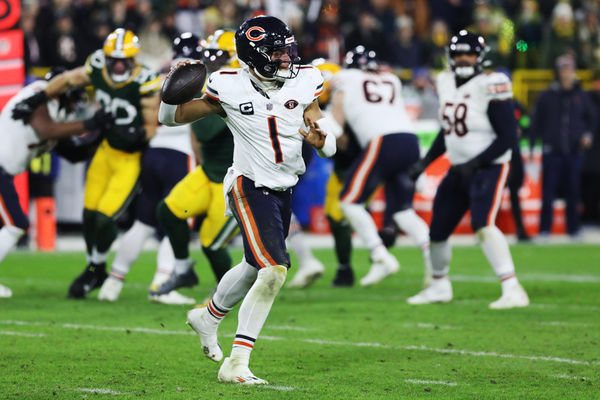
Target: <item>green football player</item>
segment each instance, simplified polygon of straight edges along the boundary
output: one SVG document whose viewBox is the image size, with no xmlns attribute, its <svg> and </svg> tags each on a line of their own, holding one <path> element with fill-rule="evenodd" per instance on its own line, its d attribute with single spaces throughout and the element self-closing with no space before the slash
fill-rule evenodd
<svg viewBox="0 0 600 400">
<path fill-rule="evenodd" d="M 95 91 L 96 101 L 105 109 L 111 112 L 116 118 L 114 128 L 104 133 L 105 137 L 96 152 L 87 171 L 84 199 L 83 228 L 87 251 L 87 265 L 84 271 L 74 280 L 69 289 L 68 296 L 72 298 L 84 298 L 92 290 L 101 286 L 106 277 L 106 260 L 109 249 L 117 234 L 116 216 L 125 209 L 135 194 L 140 172 L 140 162 L 142 151 L 156 131 L 161 79 L 155 72 L 136 62 L 135 57 L 140 49 L 138 37 L 131 31 L 120 28 L 108 35 L 102 48 L 91 54 L 84 65 L 61 74 L 51 80 L 45 90 L 38 93 L 29 103 L 42 102 L 49 98 L 56 97 L 73 87 L 91 85 Z"/>
</svg>

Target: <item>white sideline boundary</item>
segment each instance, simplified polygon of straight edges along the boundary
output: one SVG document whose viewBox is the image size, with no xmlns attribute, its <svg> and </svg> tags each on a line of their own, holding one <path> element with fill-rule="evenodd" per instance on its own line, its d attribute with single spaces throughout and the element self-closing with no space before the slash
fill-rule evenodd
<svg viewBox="0 0 600 400">
<path fill-rule="evenodd" d="M 475 351 L 463 349 L 455 349 L 433 348 L 421 345 L 394 346 L 375 342 L 355 342 L 337 341 L 318 339 L 295 339 L 260 335 L 261 340 L 278 341 L 294 341 L 304 343 L 327 345 L 335 345 L 361 347 L 366 347 L 397 350 L 410 350 L 434 352 L 444 354 L 455 354 L 472 356 L 477 357 L 492 357 L 514 359 L 522 359 L 536 361 L 544 361 L 571 364 L 575 365 L 600 366 L 600 361 L 591 361 L 577 360 L 551 356 L 507 354 L 494 352 Z M 0 324 L 7 325 L 36 326 L 40 326 L 57 327 L 71 329 L 84 329 L 110 331 L 131 332 L 136 332 L 152 334 L 175 335 L 197 335 L 193 332 L 183 331 L 173 331 L 161 330 L 138 327 L 110 327 L 91 325 L 83 325 L 67 323 L 61 324 L 57 324 L 46 322 L 33 322 L 10 320 L 0 320 Z M 235 335 L 232 334 L 224 336 L 231 337 Z"/>
</svg>

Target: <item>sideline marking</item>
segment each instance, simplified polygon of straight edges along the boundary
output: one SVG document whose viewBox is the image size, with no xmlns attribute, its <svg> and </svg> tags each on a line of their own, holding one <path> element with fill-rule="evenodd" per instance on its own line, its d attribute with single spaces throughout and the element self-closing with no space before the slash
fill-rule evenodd
<svg viewBox="0 0 600 400">
<path fill-rule="evenodd" d="M 374 342 L 356 342 L 336 341 L 317 339 L 294 339 L 271 336 L 260 336 L 261 340 L 280 341 L 290 341 L 294 340 L 298 342 L 328 345 L 335 345 L 378 348 L 404 350 L 414 350 L 427 351 L 448 354 L 455 354 L 475 356 L 523 359 L 537 361 L 548 361 L 571 364 L 584 365 L 600 365 L 600 361 L 588 361 L 568 359 L 559 357 L 549 356 L 535 356 L 508 354 L 493 352 L 476 351 L 455 349 L 435 348 L 431 348 L 423 345 L 417 346 L 413 345 L 399 346 L 395 346 Z M 108 327 L 89 325 L 67 324 L 56 324 L 40 322 L 32 322 L 8 320 L 0 320 L 0 324 L 11 325 L 50 326 L 55 326 L 72 329 L 85 329 L 115 331 L 129 331 L 155 334 L 176 335 L 197 335 L 193 332 L 179 331 L 165 331 L 153 329 L 143 328 Z M 223 335 L 229 337 L 233 337 L 233 334 Z"/>
<path fill-rule="evenodd" d="M 417 384 L 433 384 L 451 386 L 456 386 L 459 385 L 455 382 L 449 382 L 439 381 L 429 380 L 409 379 L 405 379 L 405 382 Z"/>
</svg>

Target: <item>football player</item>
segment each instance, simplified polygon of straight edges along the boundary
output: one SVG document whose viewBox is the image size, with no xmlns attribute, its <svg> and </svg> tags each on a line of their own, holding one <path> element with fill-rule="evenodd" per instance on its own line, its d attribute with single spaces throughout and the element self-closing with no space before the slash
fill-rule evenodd
<svg viewBox="0 0 600 400">
<path fill-rule="evenodd" d="M 412 209 L 414 186 L 408 175 L 408 168 L 419 159 L 419 143 L 401 97 L 401 83 L 398 77 L 390 72 L 381 70 L 375 52 L 360 46 L 346 53 L 345 68 L 333 78 L 332 114 L 340 125 L 347 123 L 355 134 L 362 151 L 351 165 L 346 175 L 340 197 L 340 207 L 354 230 L 370 251 L 372 264 L 368 274 L 359 281 L 362 286 L 374 285 L 399 269 L 398 261 L 388 252 L 379 235 L 375 224 L 364 205 L 380 184 L 385 184 L 387 193 L 391 194 L 387 207 L 398 227 L 409 235 L 421 249 L 425 260 L 425 265 L 429 264 L 429 231 L 427 225 Z"/>
<path fill-rule="evenodd" d="M 141 252 L 144 242 L 157 231 L 158 223 L 156 215 L 157 206 L 178 182 L 182 180 L 193 167 L 195 157 L 192 147 L 191 131 L 189 126 L 181 126 L 175 127 L 159 126 L 155 136 L 149 141 L 149 147 L 144 153 L 140 178 L 142 190 L 137 199 L 136 219 L 133 225 L 123 236 L 115 257 L 110 274 L 99 291 L 98 300 L 116 301 L 123 287 L 123 282 L 131 267 Z M 184 60 L 199 60 L 202 56 L 202 40 L 192 33 L 186 32 L 175 38 L 172 47 L 173 52 L 172 65 Z M 159 285 L 169 278 L 174 266 L 174 255 L 169 239 L 166 237 L 161 240 L 157 256 L 157 268 L 151 286 Z M 195 300 L 174 290 L 160 295 L 150 295 L 150 300 L 166 304 L 194 304 Z"/>
<path fill-rule="evenodd" d="M 210 75 L 204 97 L 179 105 L 171 105 L 161 102 L 159 121 L 169 125 L 189 123 L 212 113 L 223 117 L 234 137 L 233 163 L 224 179 L 224 192 L 228 213 L 233 213 L 241 229 L 244 245 L 244 259 L 224 275 L 207 307 L 193 309 L 188 314 L 188 322 L 199 335 L 205 355 L 216 362 L 224 357 L 217 339 L 217 329 L 221 319 L 243 298 L 238 315 L 238 326 L 230 357 L 225 359 L 219 370 L 218 377 L 220 381 L 241 384 L 266 384 L 264 380 L 257 377 L 248 369 L 250 354 L 275 298 L 285 280 L 291 261 L 286 251 L 285 238 L 289 230 L 291 189 L 305 170 L 301 149 L 303 139 L 315 147 L 319 156 L 330 157 L 335 153 L 335 125 L 321 114 L 317 100 L 323 89 L 323 79 L 318 69 L 309 65 L 299 65 L 295 38 L 287 26 L 276 17 L 260 16 L 246 20 L 236 31 L 235 40 L 238 58 L 246 64 L 244 68 L 214 72 Z"/>
<path fill-rule="evenodd" d="M 192 217 L 204 216 L 200 229 L 200 242 L 218 283 L 231 266 L 231 258 L 226 246 L 229 241 L 238 231 L 237 223 L 232 216 L 225 216 L 225 202 L 223 196 L 223 179 L 233 159 L 233 137 L 225 122 L 217 115 L 209 115 L 192 123 L 192 129 L 200 148 L 200 165 L 179 182 L 162 202 L 158 206 L 158 218 L 172 245 L 175 255 L 174 270 L 169 279 L 160 285 L 153 285 L 150 290 L 151 296 L 161 296 L 178 287 L 193 286 L 198 283 L 198 277 L 192 267 L 193 263 L 189 256 L 189 228 L 185 220 Z M 235 32 L 227 30 L 218 30 L 207 39 L 205 47 L 202 51 L 201 58 L 209 70 L 215 71 L 224 67 L 230 69 L 239 67 L 234 40 Z"/>
<path fill-rule="evenodd" d="M 147 145 L 149 139 L 155 135 L 157 125 L 156 116 L 159 103 L 160 77 L 154 72 L 136 62 L 135 57 L 140 49 L 138 37 L 131 31 L 119 28 L 108 35 L 102 48 L 91 54 L 86 61 L 85 65 L 66 72 L 52 79 L 46 88 L 31 98 L 24 101 L 25 105 L 33 106 L 63 93 L 72 87 L 93 86 L 97 102 L 116 116 L 114 128 L 105 132 L 105 137 L 95 154 L 87 171 L 84 194 L 83 228 L 87 252 L 87 266 L 69 287 L 68 298 L 84 298 L 92 290 L 101 286 L 106 278 L 106 260 L 109 249 L 117 234 L 116 216 L 124 210 L 135 195 L 141 167 L 140 162 L 142 151 Z"/>
<path fill-rule="evenodd" d="M 339 195 L 343 187 L 343 180 L 350 165 L 356 156 L 361 152 L 353 132 L 349 132 L 349 128 L 346 124 L 343 130 L 347 133 L 338 138 L 337 151 L 333 159 L 333 171 L 328 180 L 326 187 L 326 194 L 324 206 L 324 211 L 330 227 L 334 240 L 335 251 L 338 262 L 336 275 L 332 283 L 332 287 L 351 287 L 354 283 L 354 274 L 351 264 L 352 240 L 352 230 L 340 207 Z M 318 58 L 312 62 L 322 73 L 324 80 L 324 92 L 319 98 L 319 103 L 325 114 L 330 114 L 331 84 L 332 79 L 342 68 L 338 65 Z"/>
<path fill-rule="evenodd" d="M 495 220 L 508 174 L 511 151 L 517 137 L 517 127 L 514 111 L 511 82 L 506 75 L 499 73 L 484 73 L 482 64 L 487 48 L 484 40 L 481 36 L 462 30 L 452 38 L 447 50 L 451 70 L 439 73 L 437 80 L 437 88 L 441 106 L 439 111 L 442 127 L 426 156 L 411 168 L 411 175 L 414 180 L 435 159 L 447 151 L 451 167 L 438 188 L 434 201 L 430 232 L 433 279 L 432 284 L 416 295 L 408 299 L 408 304 L 424 304 L 438 302 L 448 302 L 453 298 L 452 287 L 448 276 L 451 253 L 448 238 L 467 210 L 471 210 L 471 227 L 476 234 L 485 255 L 501 282 L 502 296 L 488 306 L 493 309 L 502 309 L 527 306 L 529 302 L 528 296 L 518 281 L 508 245 L 504 235 L 495 225 Z"/>
<path fill-rule="evenodd" d="M 76 121 L 77 104 L 84 101 L 84 90 L 71 90 L 56 99 L 47 99 L 34 105 L 20 102 L 43 91 L 48 85 L 47 80 L 37 80 L 22 89 L 4 106 L 0 118 L 0 140 L 3 144 L 0 148 L 0 218 L 3 225 L 0 231 L 0 262 L 29 228 L 29 221 L 21 207 L 13 181 L 13 177 L 27 169 L 32 159 L 54 148 L 66 150 L 70 153 L 58 152 L 71 161 L 79 161 L 74 156 L 73 150 L 77 150 L 77 142 L 64 139 L 87 132 L 110 129 L 115 120 L 112 114 L 100 108 L 91 118 L 81 121 Z M 7 287 L 0 285 L 0 297 L 11 297 L 13 292 Z M 55 70 L 47 75 L 48 80 L 64 70 Z M 93 143 L 84 138 L 76 138 L 81 142 Z M 80 149 L 87 154 L 86 145 Z"/>
</svg>

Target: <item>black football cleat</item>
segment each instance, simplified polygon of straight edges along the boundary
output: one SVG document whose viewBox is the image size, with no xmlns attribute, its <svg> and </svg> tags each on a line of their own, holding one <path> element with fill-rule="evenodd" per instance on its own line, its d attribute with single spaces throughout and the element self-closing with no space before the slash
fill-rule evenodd
<svg viewBox="0 0 600 400">
<path fill-rule="evenodd" d="M 335 277 L 331 285 L 333 287 L 349 287 L 353 286 L 354 282 L 354 274 L 352 268 L 345 268 L 341 269 L 338 269 Z"/>
<path fill-rule="evenodd" d="M 78 299 L 83 299 L 93 290 L 102 286 L 108 275 L 106 272 L 106 264 L 104 263 L 98 264 L 90 263 L 85 269 L 72 283 L 69 288 L 68 294 L 67 298 Z"/>
<path fill-rule="evenodd" d="M 188 271 L 183 274 L 177 274 L 174 270 L 169 278 L 169 279 L 158 286 L 154 285 L 149 289 L 149 295 L 161 295 L 166 294 L 170 292 L 179 288 L 186 287 L 192 287 L 198 284 L 199 280 L 197 275 L 194 270 L 192 265 Z"/>
</svg>

